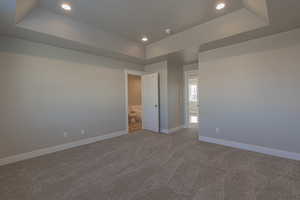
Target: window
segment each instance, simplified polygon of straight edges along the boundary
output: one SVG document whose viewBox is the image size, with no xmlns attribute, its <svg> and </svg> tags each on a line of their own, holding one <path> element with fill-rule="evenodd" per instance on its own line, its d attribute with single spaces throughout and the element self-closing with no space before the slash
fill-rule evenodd
<svg viewBox="0 0 300 200">
<path fill-rule="evenodd" d="M 197 97 L 198 99 L 197 94 L 197 85 L 191 84 L 189 86 L 189 101 L 192 102 L 197 102 Z"/>
<path fill-rule="evenodd" d="M 198 111 L 199 110 L 198 103 L 198 97 L 199 99 L 198 92 L 198 77 L 196 72 L 190 72 L 186 74 L 186 104 L 187 102 L 186 107 L 186 123 L 187 127 L 193 128 L 197 127 L 200 119 L 199 120 Z"/>
<path fill-rule="evenodd" d="M 198 116 L 190 116 L 190 123 L 198 123 Z"/>
</svg>

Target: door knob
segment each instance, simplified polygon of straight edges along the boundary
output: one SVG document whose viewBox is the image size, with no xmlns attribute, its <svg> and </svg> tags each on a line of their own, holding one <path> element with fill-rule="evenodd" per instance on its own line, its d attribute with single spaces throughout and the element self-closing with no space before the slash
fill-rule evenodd
<svg viewBox="0 0 300 200">
<path fill-rule="evenodd" d="M 158 105 L 155 105 L 155 107 L 158 107 Z"/>
</svg>

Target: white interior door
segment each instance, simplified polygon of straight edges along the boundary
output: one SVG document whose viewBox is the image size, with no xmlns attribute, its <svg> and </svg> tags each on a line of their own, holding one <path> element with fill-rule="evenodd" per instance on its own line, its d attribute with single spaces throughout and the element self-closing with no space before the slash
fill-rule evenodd
<svg viewBox="0 0 300 200">
<path fill-rule="evenodd" d="M 152 131 L 157 132 L 159 132 L 159 100 L 158 96 L 159 91 L 158 86 L 158 73 L 155 73 L 151 74 L 147 74 L 142 76 L 142 94 L 143 114 L 143 129 Z"/>
</svg>

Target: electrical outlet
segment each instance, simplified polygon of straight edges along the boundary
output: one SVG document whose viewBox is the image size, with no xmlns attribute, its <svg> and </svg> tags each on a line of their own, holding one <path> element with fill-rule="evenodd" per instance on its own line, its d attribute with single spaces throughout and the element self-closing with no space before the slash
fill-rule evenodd
<svg viewBox="0 0 300 200">
<path fill-rule="evenodd" d="M 216 128 L 216 133 L 219 133 L 220 131 L 220 129 L 218 128 Z"/>
<path fill-rule="evenodd" d="M 64 131 L 66 132 L 63 133 L 64 137 L 68 137 L 68 132 Z"/>
<path fill-rule="evenodd" d="M 85 130 L 82 129 L 81 132 L 82 135 L 85 135 L 86 131 L 85 133 Z"/>
</svg>

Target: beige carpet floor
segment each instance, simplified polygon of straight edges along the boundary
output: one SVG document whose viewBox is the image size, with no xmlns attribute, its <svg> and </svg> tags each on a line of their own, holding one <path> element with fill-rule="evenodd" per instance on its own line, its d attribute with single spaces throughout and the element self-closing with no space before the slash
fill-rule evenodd
<svg viewBox="0 0 300 200">
<path fill-rule="evenodd" d="M 144 131 L 64 151 L 9 165 L 0 167 L 0 200 L 6 200 L 300 200 L 300 166 L 299 162 L 226 147 L 197 141 L 196 131 L 187 129 L 171 135 L 156 134 Z"/>
</svg>

